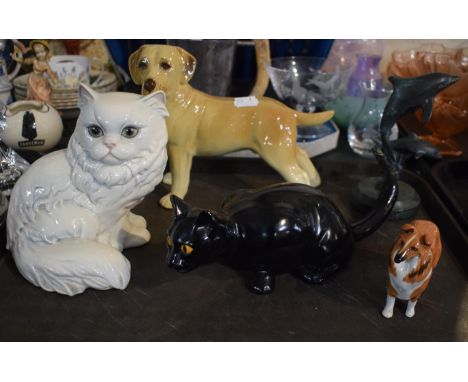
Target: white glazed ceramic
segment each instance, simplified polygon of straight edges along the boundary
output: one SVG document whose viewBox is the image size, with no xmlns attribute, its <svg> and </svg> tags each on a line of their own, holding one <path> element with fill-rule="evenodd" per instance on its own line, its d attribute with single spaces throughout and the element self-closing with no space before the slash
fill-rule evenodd
<svg viewBox="0 0 468 382">
<path fill-rule="evenodd" d="M 0 229 L 2 228 L 6 218 L 6 216 L 8 205 L 8 201 L 6 197 L 3 193 L 4 192 L 0 191 Z"/>
<path fill-rule="evenodd" d="M 110 93 L 100 94 L 81 84 L 80 91 L 81 112 L 67 149 L 54 152 L 34 162 L 30 168 L 17 182 L 12 192 L 7 220 L 7 247 L 12 251 L 15 262 L 22 275 L 33 284 L 46 290 L 74 296 L 89 287 L 98 289 L 125 288 L 130 280 L 130 263 L 121 253 L 122 249 L 142 245 L 149 241 L 150 235 L 144 218 L 130 212 L 161 181 L 167 158 L 166 150 L 167 132 L 164 118 L 168 115 L 165 105 L 165 93 L 159 92 L 144 96 L 128 93 Z"/>
<path fill-rule="evenodd" d="M 52 149 L 59 141 L 62 135 L 63 129 L 62 119 L 56 109 L 46 103 L 39 101 L 18 101 L 11 104 L 7 105 L 4 111 L 5 123 L 2 139 L 8 146 L 16 150 L 31 150 L 41 152 Z"/>
<path fill-rule="evenodd" d="M 54 87 L 71 88 L 77 88 L 80 83 L 90 84 L 90 71 L 92 62 L 97 64 L 99 67 L 99 73 L 96 79 L 92 83 L 94 84 L 99 82 L 102 78 L 104 71 L 104 65 L 97 58 L 89 59 L 88 57 L 79 55 L 56 55 L 51 58 L 49 63 L 52 70 L 57 74 L 59 81 L 59 85 Z"/>
</svg>

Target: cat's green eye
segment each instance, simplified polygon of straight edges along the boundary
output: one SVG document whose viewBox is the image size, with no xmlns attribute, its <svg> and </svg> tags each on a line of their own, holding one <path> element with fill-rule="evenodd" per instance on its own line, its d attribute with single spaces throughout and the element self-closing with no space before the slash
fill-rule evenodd
<svg viewBox="0 0 468 382">
<path fill-rule="evenodd" d="M 166 240 L 166 244 L 170 247 L 172 247 L 173 243 L 173 242 L 170 236 L 167 236 Z"/>
<path fill-rule="evenodd" d="M 131 139 L 129 138 L 133 138 L 138 135 L 139 131 L 139 128 L 132 126 L 127 126 L 122 129 L 121 135 L 126 138 Z"/>
<path fill-rule="evenodd" d="M 89 135 L 95 138 L 97 138 L 103 136 L 104 134 L 103 130 L 99 126 L 95 125 L 91 125 L 87 127 L 87 128 Z"/>
<path fill-rule="evenodd" d="M 188 255 L 192 253 L 193 251 L 193 247 L 189 246 L 191 245 L 185 244 L 181 246 L 182 253 L 186 255 Z"/>
</svg>

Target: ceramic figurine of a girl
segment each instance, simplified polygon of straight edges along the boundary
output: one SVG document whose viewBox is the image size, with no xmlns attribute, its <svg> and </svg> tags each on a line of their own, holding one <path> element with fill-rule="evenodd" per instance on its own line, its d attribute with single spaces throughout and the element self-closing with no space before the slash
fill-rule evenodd
<svg viewBox="0 0 468 382">
<path fill-rule="evenodd" d="M 32 40 L 25 52 L 32 51 L 34 56 L 29 58 L 24 58 L 19 55 L 19 51 L 17 50 L 11 55 L 13 60 L 26 64 L 33 64 L 33 70 L 28 77 L 27 86 L 27 100 L 37 100 L 50 103 L 51 98 L 52 88 L 48 78 L 45 75 L 46 73 L 53 82 L 58 81 L 57 76 L 50 67 L 48 61 L 50 57 L 50 50 L 47 41 L 43 40 Z"/>
</svg>

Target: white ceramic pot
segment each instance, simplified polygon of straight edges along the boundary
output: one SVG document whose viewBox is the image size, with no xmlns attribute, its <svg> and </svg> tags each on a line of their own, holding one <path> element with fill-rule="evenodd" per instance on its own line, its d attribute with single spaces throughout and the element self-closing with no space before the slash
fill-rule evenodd
<svg viewBox="0 0 468 382">
<path fill-rule="evenodd" d="M 49 63 L 51 68 L 56 74 L 59 80 L 59 84 L 54 86 L 57 88 L 78 88 L 79 83 L 81 82 L 92 85 L 100 82 L 104 73 L 104 65 L 98 58 L 89 58 L 85 56 L 77 55 L 56 55 L 51 58 Z M 91 81 L 90 74 L 92 65 L 99 67 L 97 77 Z"/>
<path fill-rule="evenodd" d="M 50 150 L 58 143 L 62 135 L 63 129 L 62 119 L 56 109 L 47 104 L 40 101 L 17 101 L 5 107 L 4 111 L 5 125 L 2 137 L 3 142 L 15 150 L 31 150 L 41 152 Z"/>
</svg>

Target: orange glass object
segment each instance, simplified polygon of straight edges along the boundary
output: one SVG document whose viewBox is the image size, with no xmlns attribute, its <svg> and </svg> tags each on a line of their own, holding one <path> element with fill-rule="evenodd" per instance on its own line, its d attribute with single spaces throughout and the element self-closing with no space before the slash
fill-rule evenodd
<svg viewBox="0 0 468 382">
<path fill-rule="evenodd" d="M 440 44 L 432 44 L 423 46 L 415 50 L 393 52 L 391 61 L 387 70 L 389 76 L 394 75 L 402 77 L 414 77 L 433 72 L 441 72 L 461 77 L 457 82 L 440 93 L 435 97 L 432 116 L 426 127 L 431 131 L 431 135 L 420 137 L 436 145 L 444 156 L 458 156 L 462 154 L 461 150 L 452 137 L 468 129 L 468 48 L 454 49 L 448 49 Z M 422 114 L 419 110 L 415 115 L 422 122 Z"/>
</svg>

